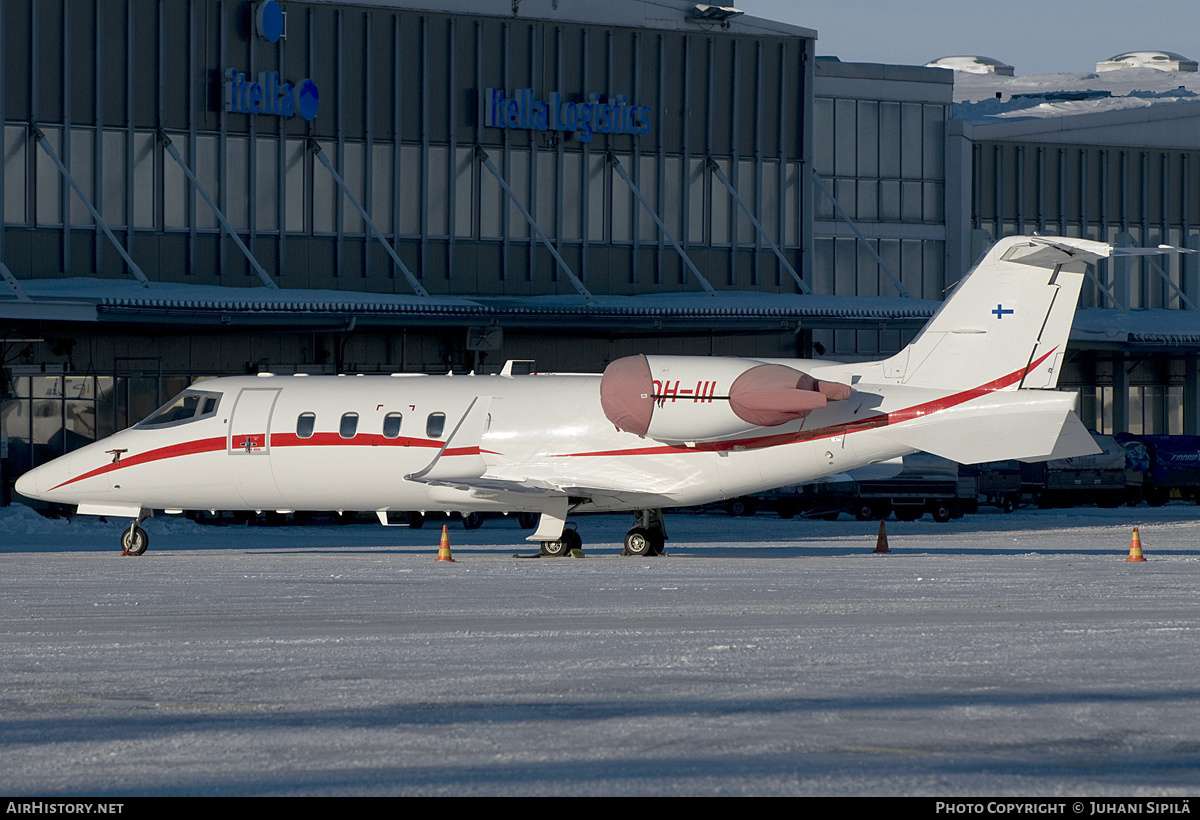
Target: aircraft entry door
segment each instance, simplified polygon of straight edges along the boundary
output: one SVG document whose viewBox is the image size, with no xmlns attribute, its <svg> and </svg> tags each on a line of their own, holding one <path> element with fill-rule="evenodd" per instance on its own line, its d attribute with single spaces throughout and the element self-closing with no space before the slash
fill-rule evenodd
<svg viewBox="0 0 1200 820">
<path fill-rule="evenodd" d="M 227 443 L 227 453 L 231 460 L 230 464 L 232 482 L 245 501 L 248 509 L 282 509 L 287 505 L 278 490 L 271 467 L 270 450 L 270 425 L 273 409 L 281 391 L 277 388 L 247 388 L 239 392 L 230 421 Z"/>
</svg>

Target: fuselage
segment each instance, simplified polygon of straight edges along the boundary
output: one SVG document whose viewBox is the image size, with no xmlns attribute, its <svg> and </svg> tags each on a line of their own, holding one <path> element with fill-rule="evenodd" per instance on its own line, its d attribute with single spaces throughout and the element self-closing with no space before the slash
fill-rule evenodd
<svg viewBox="0 0 1200 820">
<path fill-rule="evenodd" d="M 201 405 L 141 423 L 29 472 L 19 480 L 18 491 L 33 498 L 93 507 L 129 504 L 151 509 L 358 510 L 542 510 L 546 493 L 568 494 L 579 510 L 608 510 L 697 504 L 806 480 L 908 452 L 913 448 L 875 442 L 868 454 L 856 454 L 850 433 L 885 425 L 888 408 L 882 395 L 866 392 L 814 412 L 802 420 L 714 441 L 666 443 L 618 431 L 600 410 L 599 375 L 546 374 L 530 376 L 270 376 L 222 378 L 198 383 L 192 389 Z M 458 429 L 478 397 L 487 397 L 486 418 L 474 435 Z M 437 460 L 440 480 L 413 479 Z"/>
</svg>

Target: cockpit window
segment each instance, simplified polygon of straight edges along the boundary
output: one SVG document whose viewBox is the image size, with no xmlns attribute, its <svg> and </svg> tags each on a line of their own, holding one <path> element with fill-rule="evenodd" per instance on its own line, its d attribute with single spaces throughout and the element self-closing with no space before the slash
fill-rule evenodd
<svg viewBox="0 0 1200 820">
<path fill-rule="evenodd" d="M 177 396 L 137 425 L 138 428 L 154 428 L 182 424 L 215 415 L 221 398 L 221 394 L 191 390 L 187 390 Z"/>
</svg>

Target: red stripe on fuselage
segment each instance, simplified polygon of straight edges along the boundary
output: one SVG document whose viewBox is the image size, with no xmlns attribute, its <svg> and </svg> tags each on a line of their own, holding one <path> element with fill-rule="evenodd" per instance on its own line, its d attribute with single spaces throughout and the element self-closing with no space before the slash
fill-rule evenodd
<svg viewBox="0 0 1200 820">
<path fill-rule="evenodd" d="M 226 450 L 227 441 L 225 437 L 194 440 L 166 446 L 135 455 L 124 455 L 119 462 L 104 465 L 54 486 L 51 490 L 56 490 L 82 480 L 125 468 L 188 455 Z M 350 439 L 342 438 L 338 433 L 316 433 L 308 438 L 301 438 L 293 433 L 273 433 L 270 439 L 270 447 L 323 446 L 383 446 L 390 447 L 441 448 L 445 443 L 437 440 L 405 437 L 391 439 L 378 435 L 360 435 Z M 443 456 L 478 455 L 483 451 L 477 446 L 447 448 Z"/>
</svg>

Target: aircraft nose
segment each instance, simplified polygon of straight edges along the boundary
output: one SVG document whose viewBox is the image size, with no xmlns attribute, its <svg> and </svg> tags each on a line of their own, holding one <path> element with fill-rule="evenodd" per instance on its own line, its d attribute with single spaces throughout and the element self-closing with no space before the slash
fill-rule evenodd
<svg viewBox="0 0 1200 820">
<path fill-rule="evenodd" d="M 25 473 L 18 478 L 15 484 L 15 489 L 19 494 L 28 498 L 35 499 L 40 498 L 39 493 L 39 478 L 37 474 L 40 468 L 36 468 Z"/>
</svg>

